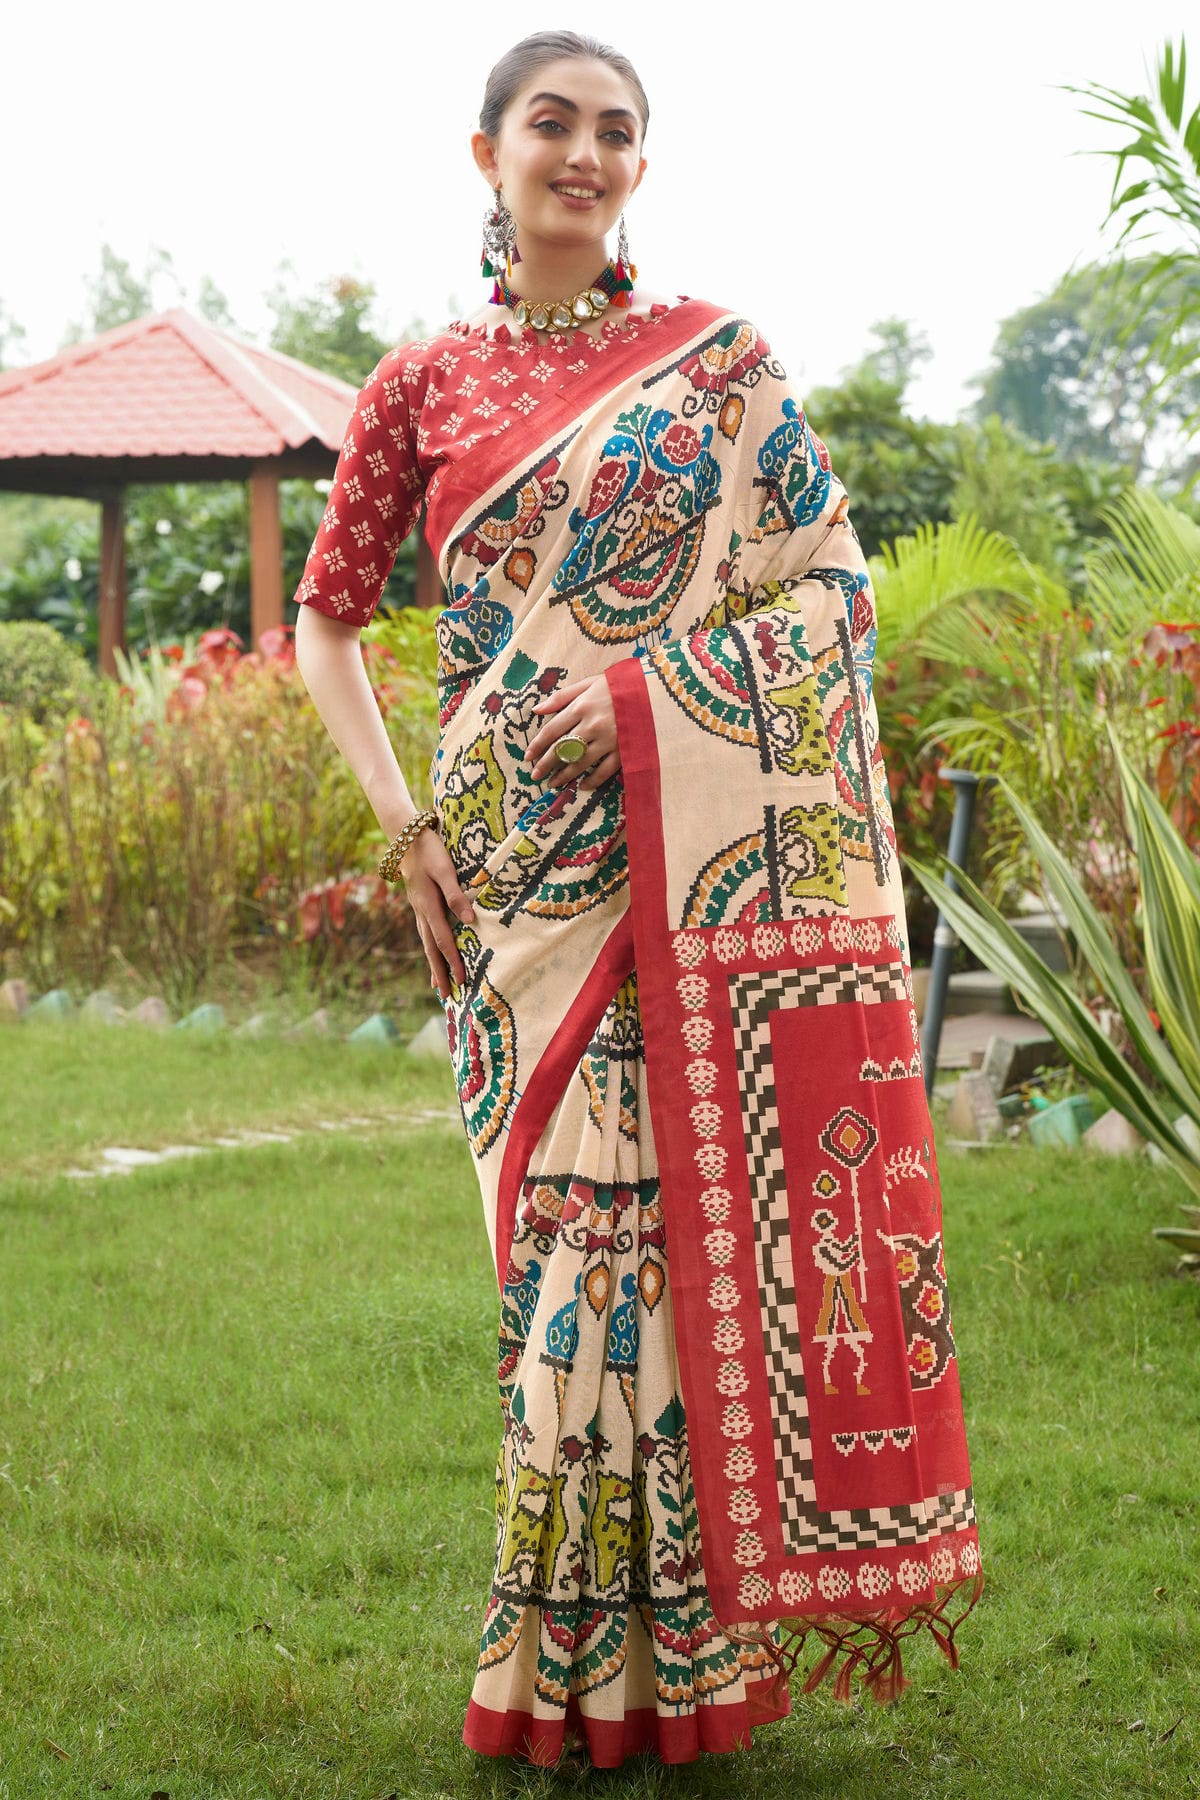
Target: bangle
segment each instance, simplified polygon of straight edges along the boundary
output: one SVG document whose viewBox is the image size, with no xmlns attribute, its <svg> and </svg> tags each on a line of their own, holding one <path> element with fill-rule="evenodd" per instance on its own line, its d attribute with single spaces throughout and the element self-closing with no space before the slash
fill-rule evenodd
<svg viewBox="0 0 1200 1800">
<path fill-rule="evenodd" d="M 437 813 L 430 808 L 415 814 L 393 839 L 378 866 L 378 872 L 381 878 L 388 881 L 394 881 L 400 878 L 400 863 L 409 848 L 423 829 L 427 828 L 437 829 Z"/>
</svg>

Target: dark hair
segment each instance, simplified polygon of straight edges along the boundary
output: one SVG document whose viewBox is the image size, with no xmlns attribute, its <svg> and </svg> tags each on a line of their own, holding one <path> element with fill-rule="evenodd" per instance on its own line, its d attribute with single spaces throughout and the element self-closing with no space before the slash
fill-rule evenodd
<svg viewBox="0 0 1200 1800">
<path fill-rule="evenodd" d="M 606 62 L 633 90 L 644 137 L 649 117 L 649 105 L 642 83 L 629 59 L 599 40 L 570 31 L 546 31 L 530 35 L 514 46 L 500 58 L 488 76 L 479 122 L 481 131 L 493 138 L 498 135 L 504 114 L 516 94 L 541 67 L 553 61 L 573 57 Z"/>
</svg>

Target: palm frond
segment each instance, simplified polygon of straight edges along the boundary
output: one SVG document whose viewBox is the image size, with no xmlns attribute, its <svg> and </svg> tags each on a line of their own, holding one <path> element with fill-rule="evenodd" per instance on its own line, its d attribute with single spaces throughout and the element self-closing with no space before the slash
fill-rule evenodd
<svg viewBox="0 0 1200 1800">
<path fill-rule="evenodd" d="M 923 523 L 914 535 L 899 537 L 869 562 L 879 618 L 879 654 L 886 657 L 915 636 L 919 628 L 935 611 L 970 595 L 1003 593 L 1025 598 L 1037 593 L 1042 577 L 1031 568 L 1014 545 L 1000 533 L 987 530 L 971 515 L 965 514 L 953 522 Z"/>
<path fill-rule="evenodd" d="M 986 966 L 1007 982 L 1058 1042 L 1083 1077 L 1150 1142 L 1156 1145 L 1196 1194 L 1200 1195 L 1200 1165 L 1157 1095 L 1108 1038 L 1067 978 L 1051 970 L 962 871 L 948 864 L 958 886 L 951 887 L 928 866 L 909 857 L 906 863 L 958 936 Z M 1187 1088 L 1180 1071 L 1176 1069 L 1172 1088 Z"/>
<path fill-rule="evenodd" d="M 1200 612 L 1200 525 L 1149 488 L 1129 488 L 1102 511 L 1113 537 L 1093 548 L 1085 557 L 1089 607 L 1113 632 L 1127 638 L 1158 620 L 1184 620 Z"/>
<path fill-rule="evenodd" d="M 1150 96 L 1128 95 L 1102 85 L 1066 86 L 1066 90 L 1092 103 L 1081 109 L 1085 115 L 1133 136 L 1115 146 L 1097 148 L 1093 153 L 1113 157 L 1116 164 L 1107 222 L 1116 228 L 1116 248 L 1127 252 L 1162 239 L 1164 226 L 1170 242 L 1154 259 L 1145 279 L 1141 304 L 1137 309 L 1120 308 L 1113 290 L 1104 327 L 1113 331 L 1118 343 L 1127 344 L 1148 304 L 1166 302 L 1162 324 L 1141 358 L 1144 369 L 1157 364 L 1161 371 L 1145 403 L 1147 407 L 1195 373 L 1194 329 L 1200 316 L 1200 105 L 1186 114 L 1186 40 L 1181 36 L 1177 53 L 1169 40 L 1163 47 Z M 1130 163 L 1142 165 L 1133 181 L 1125 181 Z M 1192 424 L 1200 415 L 1199 406 L 1185 423 Z"/>
<path fill-rule="evenodd" d="M 1146 961 L 1151 993 L 1165 1032 L 1196 1095 L 1200 1097 L 1200 869 L 1190 849 L 1147 782 L 1132 767 L 1113 738 L 1113 749 L 1136 850 L 1142 894 Z"/>
</svg>

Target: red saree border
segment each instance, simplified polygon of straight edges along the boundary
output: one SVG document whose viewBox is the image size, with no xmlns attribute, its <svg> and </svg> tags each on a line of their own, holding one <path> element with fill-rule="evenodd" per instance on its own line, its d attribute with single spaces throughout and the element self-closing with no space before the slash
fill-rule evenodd
<svg viewBox="0 0 1200 1800">
<path fill-rule="evenodd" d="M 490 1756 L 519 1756 L 538 1766 L 554 1766 L 562 1755 L 568 1731 L 584 1742 L 593 1768 L 616 1768 L 633 1755 L 653 1750 L 665 1765 L 694 1761 L 700 1753 L 730 1753 L 751 1747 L 751 1728 L 787 1717 L 791 1700 L 772 1677 L 744 1683 L 744 1702 L 700 1706 L 687 1715 L 660 1714 L 653 1708 L 635 1709 L 618 1720 L 597 1719 L 582 1713 L 574 1696 L 568 1698 L 565 1716 L 535 1718 L 529 1711 L 498 1712 L 470 1701 L 462 1738 L 468 1748 Z"/>
<path fill-rule="evenodd" d="M 543 450 L 549 453 L 558 439 L 572 435 L 579 416 L 615 386 L 669 358 L 724 319 L 739 316 L 706 300 L 682 297 L 677 304 L 637 320 L 601 340 L 602 350 L 583 348 L 578 354 L 592 357 L 590 368 L 570 378 L 564 360 L 575 352 L 575 345 L 541 351 L 542 361 L 563 357 L 562 378 L 546 390 L 558 403 L 530 418 L 528 431 L 511 428 L 488 437 L 450 467 L 426 502 L 425 537 L 440 569 L 446 552 L 465 513 L 477 511 L 484 497 Z M 446 335 L 467 353 L 472 336 Z"/>
<path fill-rule="evenodd" d="M 632 921 L 627 910 L 609 935 L 593 967 L 543 1053 L 524 1088 L 509 1129 L 498 1184 L 496 1224 L 496 1268 L 498 1284 L 503 1292 L 520 1193 L 533 1152 L 605 1009 L 634 966 Z"/>
<path fill-rule="evenodd" d="M 766 1469 L 767 1458 L 760 1455 L 757 1476 L 754 1457 L 745 1459 L 750 1466 L 736 1475 L 727 1462 L 745 1456 L 741 1441 L 761 1447 L 761 1432 L 755 1421 L 761 1417 L 766 1397 L 753 1369 L 750 1381 L 720 1393 L 745 1392 L 745 1401 L 734 1401 L 718 1416 L 712 1396 L 700 1382 L 708 1351 L 704 1336 L 708 1306 L 726 1314 L 735 1305 L 740 1318 L 751 1305 L 749 1298 L 739 1298 L 734 1284 L 723 1274 L 711 1282 L 697 1261 L 699 1243 L 705 1232 L 691 1202 L 697 1180 L 689 1164 L 696 1153 L 696 1111 L 683 1083 L 678 1058 L 673 1056 L 674 992 L 679 984 L 670 949 L 685 949 L 684 967 L 692 967 L 697 940 L 709 934 L 673 932 L 667 910 L 667 875 L 662 806 L 661 753 L 644 667 L 634 658 L 612 666 L 606 673 L 614 705 L 624 778 L 630 866 L 630 893 L 651 1118 L 664 1202 L 664 1217 L 676 1304 L 673 1315 L 684 1411 L 696 1430 L 692 1460 L 702 1543 L 705 1547 L 705 1573 L 714 1612 L 723 1629 L 733 1637 L 774 1646 L 782 1673 L 791 1674 L 809 1632 L 826 1645 L 826 1651 L 805 1686 L 809 1690 L 838 1664 L 834 1693 L 838 1699 L 849 1699 L 852 1673 L 861 1672 L 865 1686 L 880 1700 L 892 1700 L 907 1684 L 901 1665 L 901 1642 L 915 1631 L 926 1627 L 939 1648 L 956 1667 L 955 1628 L 978 1596 L 982 1586 L 964 1442 L 960 1461 L 951 1445 L 950 1462 L 941 1461 L 936 1492 L 929 1501 L 899 1486 L 895 1502 L 866 1493 L 840 1502 L 845 1507 L 865 1509 L 836 1515 L 864 1523 L 851 1528 L 851 1539 L 796 1544 L 762 1521 L 758 1530 L 727 1531 L 722 1513 L 721 1455 L 707 1433 L 719 1424 L 724 1436 L 739 1439 L 739 1447 L 726 1462 L 725 1476 L 745 1484 L 733 1497 L 738 1503 L 742 1518 L 730 1506 L 728 1515 L 744 1527 L 765 1512 L 766 1485 L 761 1496 L 749 1492 L 750 1481 L 786 1474 L 791 1496 L 795 1477 L 804 1478 L 791 1447 L 773 1473 Z M 843 1106 L 830 1124 L 860 1134 L 842 1147 L 851 1167 L 870 1139 L 872 1146 L 882 1140 L 876 1104 L 900 1091 L 903 1084 L 884 1085 L 884 1070 L 864 1061 L 860 1078 L 881 1085 L 870 1097 L 870 1120 Z M 877 1531 L 872 1508 L 915 1505 L 935 1505 L 935 1521 L 927 1533 L 920 1538 L 895 1533 L 896 1517 L 885 1517 Z M 860 962 L 869 1001 L 896 1003 L 896 972 L 894 958 L 875 964 L 871 955 Z M 737 941 L 722 945 L 719 960 L 732 969 L 731 957 L 740 964 L 746 947 L 738 930 L 711 934 Z M 961 1411 L 956 1365 L 946 1370 L 947 1391 L 940 1404 Z M 926 1427 L 910 1412 L 897 1446 L 907 1451 L 913 1438 Z M 863 1033 L 862 1006 L 847 1009 L 843 1020 L 853 1030 Z M 812 1581 L 801 1565 L 812 1557 L 824 1605 L 816 1603 Z M 773 1641 L 766 1627 L 771 1620 L 787 1621 L 785 1642 Z M 857 1595 L 850 1578 L 869 1550 L 872 1562 L 862 1568 Z M 856 1059 L 870 1048 L 865 1034 L 855 1047 Z M 947 1609 L 953 1600 L 963 1606 L 959 1617 L 952 1617 Z M 836 967 L 817 972 L 819 981 L 838 974 Z M 828 1037 L 836 1020 L 828 1015 L 822 1024 Z M 837 1393 L 826 1374 L 825 1394 Z M 869 930 L 877 930 L 882 921 L 865 921 Z M 767 926 L 766 931 L 782 936 L 780 926 Z M 780 1027 L 797 1021 L 781 1014 Z M 900 1068 L 900 1075 L 911 1079 L 911 1067 Z M 767 1304 L 755 1291 L 753 1305 Z M 858 1394 L 872 1394 L 860 1381 Z M 713 1237 L 732 1238 L 729 1232 L 715 1232 Z M 724 1283 L 732 1292 L 716 1293 Z M 741 1326 L 737 1329 L 737 1345 L 742 1343 Z M 780 1114 L 786 1137 L 787 1118 Z M 958 1556 L 950 1547 L 952 1533 Z M 884 1594 L 891 1603 L 879 1605 Z M 969 1484 L 957 1492 L 961 1480 Z M 753 1151 L 761 1158 L 761 1145 Z"/>
</svg>

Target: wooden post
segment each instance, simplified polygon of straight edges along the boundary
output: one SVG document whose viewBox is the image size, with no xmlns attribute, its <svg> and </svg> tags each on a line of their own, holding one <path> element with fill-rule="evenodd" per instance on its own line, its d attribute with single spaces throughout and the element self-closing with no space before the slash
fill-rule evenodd
<svg viewBox="0 0 1200 1800">
<path fill-rule="evenodd" d="M 125 514 L 123 489 L 102 500 L 98 630 L 98 662 L 101 673 L 114 677 L 117 673 L 114 651 L 125 647 L 126 600 Z"/>
<path fill-rule="evenodd" d="M 417 606 L 424 608 L 441 608 L 444 603 L 444 595 L 438 568 L 425 536 L 423 524 L 417 533 L 415 584 L 415 599 Z"/>
<path fill-rule="evenodd" d="M 250 547 L 251 649 L 256 648 L 264 631 L 283 624 L 283 552 L 278 477 L 269 464 L 253 469 L 250 478 Z"/>
</svg>

